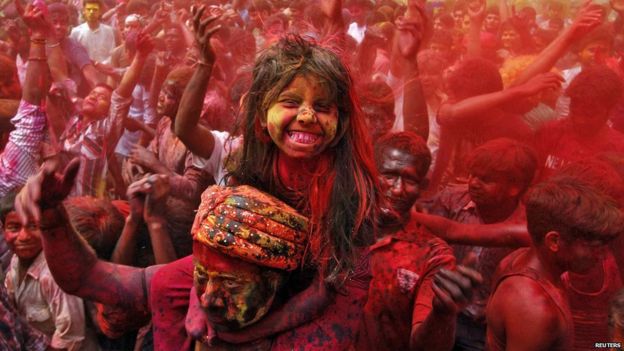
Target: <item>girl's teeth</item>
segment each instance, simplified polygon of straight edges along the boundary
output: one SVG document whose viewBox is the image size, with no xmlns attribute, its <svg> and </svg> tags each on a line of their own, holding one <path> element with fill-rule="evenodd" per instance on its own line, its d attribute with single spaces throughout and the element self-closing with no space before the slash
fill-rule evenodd
<svg viewBox="0 0 624 351">
<path fill-rule="evenodd" d="M 318 135 L 312 134 L 313 133 L 297 132 L 289 132 L 289 137 L 294 141 L 298 143 L 307 144 L 311 144 L 315 142 L 318 138 Z"/>
</svg>

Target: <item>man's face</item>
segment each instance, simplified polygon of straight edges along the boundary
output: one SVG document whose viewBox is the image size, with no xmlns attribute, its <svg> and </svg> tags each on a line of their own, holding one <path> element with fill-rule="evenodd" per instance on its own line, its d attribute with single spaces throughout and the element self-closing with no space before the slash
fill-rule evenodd
<svg viewBox="0 0 624 351">
<path fill-rule="evenodd" d="M 87 23 L 98 23 L 100 18 L 100 5 L 96 3 L 86 3 L 84 6 L 83 11 L 83 15 Z"/>
<path fill-rule="evenodd" d="M 200 304 L 206 315 L 207 320 L 218 330 L 236 330 L 254 323 L 263 317 L 269 310 L 275 297 L 277 289 L 282 281 L 283 277 L 280 273 L 267 271 L 263 268 L 219 253 L 200 244 L 194 243 L 194 283 Z"/>
<path fill-rule="evenodd" d="M 42 251 L 41 234 L 40 227 L 33 222 L 28 223 L 26 226 L 23 226 L 15 210 L 8 213 L 5 219 L 4 226 L 5 238 L 10 249 L 16 254 L 18 258 L 26 260 L 34 259 Z"/>
<path fill-rule="evenodd" d="M 93 89 L 89 94 L 83 101 L 82 106 L 82 111 L 83 115 L 87 116 L 92 119 L 99 119 L 103 118 L 107 116 L 109 111 L 111 99 L 111 91 L 104 87 L 98 86 Z"/>
<path fill-rule="evenodd" d="M 572 100 L 570 104 L 570 118 L 574 130 L 578 135 L 585 136 L 590 136 L 595 135 L 605 127 L 609 118 L 610 111 L 606 108 L 597 104 L 592 104 L 595 106 L 585 106 L 579 105 L 576 101 Z"/>
<path fill-rule="evenodd" d="M 589 44 L 582 49 L 579 54 L 579 60 L 582 65 L 593 64 L 603 64 L 607 56 L 610 51 L 610 45 L 605 42 L 595 42 Z"/>
<path fill-rule="evenodd" d="M 138 32 L 136 33 L 140 32 L 141 28 L 141 22 L 137 19 L 133 17 L 133 18 L 130 19 L 125 21 L 123 32 L 124 38 L 127 38 L 129 33 L 133 31 Z"/>
<path fill-rule="evenodd" d="M 500 16 L 496 14 L 492 13 L 490 13 L 485 17 L 483 25 L 485 30 L 489 32 L 495 33 L 498 29 L 500 24 Z"/>
<path fill-rule="evenodd" d="M 513 50 L 517 49 L 520 44 L 520 38 L 517 32 L 513 30 L 506 30 L 502 33 L 501 37 L 502 47 L 506 49 L 510 49 Z"/>
<path fill-rule="evenodd" d="M 378 166 L 379 178 L 384 197 L 391 208 L 386 210 L 391 210 L 400 215 L 405 215 L 410 209 L 419 196 L 421 183 L 422 179 L 419 173 L 417 158 L 407 152 L 391 147 L 383 149 L 381 162 Z"/>
<path fill-rule="evenodd" d="M 169 28 L 165 33 L 164 41 L 165 45 L 167 51 L 177 53 L 177 51 L 181 49 L 181 45 L 183 45 L 183 40 L 182 35 L 177 28 Z"/>
<path fill-rule="evenodd" d="M 56 37 L 59 41 L 65 38 L 69 35 L 69 22 L 67 17 L 57 14 L 51 14 L 50 21 L 55 32 Z"/>
<path fill-rule="evenodd" d="M 594 266 L 603 259 L 608 248 L 607 244 L 602 241 L 590 241 L 579 239 L 568 239 L 560 236 L 559 245 L 559 255 L 565 263 L 565 270 L 580 274 L 588 274 Z"/>
<path fill-rule="evenodd" d="M 482 170 L 472 170 L 469 176 L 468 185 L 468 189 L 471 200 L 479 207 L 493 207 L 505 204 L 517 196 L 519 192 L 518 186 L 514 185 L 505 177 L 498 175 L 489 174 Z"/>
</svg>

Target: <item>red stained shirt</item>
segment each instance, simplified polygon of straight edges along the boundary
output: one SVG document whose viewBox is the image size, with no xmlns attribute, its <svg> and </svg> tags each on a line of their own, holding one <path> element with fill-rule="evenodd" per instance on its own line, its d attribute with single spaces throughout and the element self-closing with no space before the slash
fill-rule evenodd
<svg viewBox="0 0 624 351">
<path fill-rule="evenodd" d="M 371 271 L 373 276 L 369 289 L 369 296 L 364 311 L 355 346 L 355 350 L 409 350 L 409 341 L 412 328 L 425 320 L 432 309 L 433 291 L 431 287 L 434 275 L 440 268 L 453 269 L 456 263 L 451 248 L 443 241 L 416 224 L 408 224 L 408 226 L 397 232 L 387 235 L 371 246 Z"/>
<path fill-rule="evenodd" d="M 609 127 L 605 127 L 599 134 L 588 141 L 579 139 L 574 132 L 569 119 L 562 119 L 547 125 L 538 131 L 536 135 L 535 148 L 538 153 L 542 168 L 542 173 L 540 178 L 544 179 L 552 175 L 559 169 L 569 163 L 593 157 L 601 153 L 608 152 L 624 153 L 624 135 Z"/>
</svg>

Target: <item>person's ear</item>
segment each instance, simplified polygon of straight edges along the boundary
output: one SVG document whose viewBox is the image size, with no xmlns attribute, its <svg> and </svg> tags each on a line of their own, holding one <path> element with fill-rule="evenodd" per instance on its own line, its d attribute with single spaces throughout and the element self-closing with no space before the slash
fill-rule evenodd
<svg viewBox="0 0 624 351">
<path fill-rule="evenodd" d="M 561 244 L 561 236 L 559 232 L 555 231 L 550 231 L 545 235 L 544 240 L 544 244 L 547 249 L 553 252 L 558 252 L 560 248 Z"/>
</svg>

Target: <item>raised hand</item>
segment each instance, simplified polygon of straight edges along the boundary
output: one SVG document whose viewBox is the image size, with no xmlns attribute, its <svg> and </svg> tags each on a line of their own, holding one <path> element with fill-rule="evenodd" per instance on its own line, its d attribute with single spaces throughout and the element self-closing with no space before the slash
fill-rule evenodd
<svg viewBox="0 0 624 351">
<path fill-rule="evenodd" d="M 72 188 L 80 166 L 80 159 L 75 157 L 66 167 L 63 172 L 58 172 L 58 164 L 54 163 L 45 163 L 37 174 L 29 178 L 25 185 L 16 197 L 15 204 L 15 209 L 21 221 L 25 225 L 31 220 L 38 224 L 41 220 L 41 216 L 42 210 L 53 208 L 62 202 L 70 192 Z"/>
<path fill-rule="evenodd" d="M 468 8 L 468 13 L 472 24 L 472 21 L 475 21 L 475 23 L 480 23 L 484 21 L 486 10 L 486 1 L 484 0 L 474 0 L 469 3 Z"/>
<path fill-rule="evenodd" d="M 594 28 L 601 24 L 604 16 L 604 9 L 599 5 L 594 3 L 590 0 L 587 0 L 584 4 L 579 11 L 571 27 L 573 34 L 575 38 L 579 38 L 590 32 Z"/>
<path fill-rule="evenodd" d="M 523 96 L 532 96 L 537 94 L 545 90 L 554 89 L 560 88 L 564 80 L 561 76 L 555 73 L 550 72 L 537 75 L 525 83 L 516 87 L 520 91 Z"/>
<path fill-rule="evenodd" d="M 142 32 L 138 34 L 137 41 L 137 51 L 138 55 L 145 57 L 154 49 L 154 43 L 152 38 L 148 33 L 144 33 Z"/>
<path fill-rule="evenodd" d="M 213 16 L 203 19 L 203 16 L 206 11 L 206 6 L 192 7 L 193 26 L 196 42 L 199 48 L 200 58 L 200 63 L 206 65 L 212 65 L 215 61 L 215 53 L 210 41 L 213 34 L 221 28 L 221 25 L 214 25 L 214 22 L 220 17 L 216 16 Z"/>
<path fill-rule="evenodd" d="M 482 283 L 483 279 L 480 273 L 470 268 L 462 266 L 457 266 L 457 270 L 453 271 L 442 269 L 434 276 L 434 281 L 432 288 L 435 295 L 433 301 L 433 307 L 436 311 L 449 314 L 457 314 L 470 303 L 472 299 L 474 288 Z"/>
<path fill-rule="evenodd" d="M 417 53 L 422 42 L 423 34 L 423 29 L 424 31 L 422 20 L 418 18 L 407 19 L 407 18 L 400 17 L 396 19 L 397 37 L 397 42 L 401 56 L 407 59 L 413 59 Z"/>
<path fill-rule="evenodd" d="M 142 166 L 150 171 L 154 171 L 157 166 L 159 162 L 154 153 L 150 151 L 144 147 L 138 144 L 136 144 L 133 148 L 130 154 L 129 158 L 134 164 Z"/>
<path fill-rule="evenodd" d="M 18 12 L 26 25 L 30 30 L 32 34 L 38 34 L 45 37 L 52 32 L 52 28 L 46 17 L 44 7 L 35 6 L 31 4 L 27 5 L 25 9 L 21 7 L 21 3 L 17 8 L 19 1 L 20 0 L 16 0 L 16 5 Z"/>
<path fill-rule="evenodd" d="M 148 186 L 147 181 L 148 176 L 141 179 L 130 184 L 128 187 L 126 195 L 130 206 L 130 214 L 131 218 L 138 220 L 142 220 L 143 218 L 145 203 L 146 191 Z"/>
</svg>

